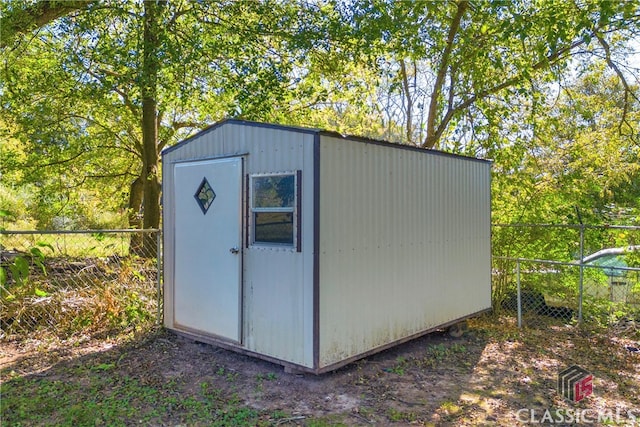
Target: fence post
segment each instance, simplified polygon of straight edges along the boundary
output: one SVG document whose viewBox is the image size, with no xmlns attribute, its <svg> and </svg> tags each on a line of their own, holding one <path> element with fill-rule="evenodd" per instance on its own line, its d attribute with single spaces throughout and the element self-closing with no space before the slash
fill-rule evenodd
<svg viewBox="0 0 640 427">
<path fill-rule="evenodd" d="M 156 257 L 157 279 L 157 288 L 156 292 L 157 296 L 157 317 L 156 321 L 157 325 L 161 325 L 162 321 L 162 283 L 161 279 L 162 273 L 161 245 L 161 232 L 159 229 L 156 233 Z"/>
<path fill-rule="evenodd" d="M 580 261 L 579 268 L 579 289 L 578 320 L 578 324 L 581 325 L 583 318 L 583 295 L 584 273 L 584 262 L 583 264 L 584 256 L 584 235 L 585 227 L 580 218 L 579 252 Z"/>
<path fill-rule="evenodd" d="M 520 263 L 520 259 L 516 259 L 516 268 L 517 290 L 517 308 L 518 324 L 518 328 L 522 328 L 522 311 L 521 292 Z"/>
</svg>

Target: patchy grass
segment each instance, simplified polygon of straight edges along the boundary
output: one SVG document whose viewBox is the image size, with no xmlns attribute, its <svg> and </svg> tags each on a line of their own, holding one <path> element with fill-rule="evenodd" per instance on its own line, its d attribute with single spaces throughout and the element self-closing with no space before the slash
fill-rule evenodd
<svg viewBox="0 0 640 427">
<path fill-rule="evenodd" d="M 231 425 L 242 426 L 271 425 L 287 415 L 282 412 L 260 411 L 244 406 L 236 393 L 229 393 L 226 383 L 237 376 L 229 372 L 220 378 L 211 378 L 201 381 L 195 389 L 190 379 L 178 378 L 167 381 L 158 381 L 145 375 L 144 371 L 133 372 L 122 368 L 123 353 L 98 353 L 88 357 L 59 364 L 53 370 L 23 375 L 14 370 L 5 370 L 0 388 L 2 397 L 2 415 L 3 425 L 113 426 L 138 424 L 145 425 L 158 425 L 175 424 L 223 426 Z M 135 351 L 137 346 L 127 343 L 120 351 Z"/>
<path fill-rule="evenodd" d="M 639 332 L 583 329 L 556 324 L 543 329 L 516 330 L 509 319 L 487 317 L 471 321 L 469 334 L 460 339 L 452 339 L 445 334 L 431 334 L 322 376 L 285 374 L 281 367 L 206 345 L 199 344 L 162 331 L 79 342 L 74 347 L 64 342 L 4 342 L 0 349 L 2 425 L 57 425 L 82 426 L 155 425 L 268 426 L 285 425 L 326 426 L 355 425 L 518 425 L 518 410 L 603 411 L 621 409 L 623 417 L 631 410 L 640 419 L 640 356 L 625 347 L 638 347 Z M 594 394 L 578 404 L 565 401 L 555 390 L 557 372 L 573 364 L 578 364 L 594 375 Z M 623 418 L 619 422 L 628 424 L 631 419 Z"/>
</svg>

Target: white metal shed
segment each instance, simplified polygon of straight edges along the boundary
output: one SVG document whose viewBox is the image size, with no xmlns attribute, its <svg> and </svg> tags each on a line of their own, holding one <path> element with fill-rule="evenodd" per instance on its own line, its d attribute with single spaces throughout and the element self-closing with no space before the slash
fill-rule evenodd
<svg viewBox="0 0 640 427">
<path fill-rule="evenodd" d="M 190 337 L 261 358 L 298 370 L 316 373 L 329 371 L 357 359 L 475 315 L 491 308 L 490 208 L 490 162 L 467 157 L 318 130 L 227 119 L 174 146 L 163 151 L 164 297 L 164 326 Z"/>
</svg>

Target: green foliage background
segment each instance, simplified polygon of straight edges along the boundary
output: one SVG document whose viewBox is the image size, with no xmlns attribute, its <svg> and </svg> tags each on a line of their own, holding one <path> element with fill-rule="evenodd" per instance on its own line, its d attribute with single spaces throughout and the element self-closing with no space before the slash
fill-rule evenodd
<svg viewBox="0 0 640 427">
<path fill-rule="evenodd" d="M 150 14 L 141 1 L 61 1 L 48 4 L 19 0 L 0 4 L 2 26 L 0 84 L 0 137 L 0 206 L 4 228 L 95 228 L 140 227 L 146 212 L 141 204 L 159 159 L 158 152 L 222 118 L 230 117 L 315 127 L 493 159 L 493 222 L 498 223 L 576 223 L 576 206 L 587 224 L 638 223 L 640 215 L 638 64 L 631 52 L 637 47 L 640 11 L 638 3 L 589 0 L 579 2 L 461 1 L 444 3 L 380 1 L 336 2 L 260 1 L 158 2 L 152 44 L 143 30 Z M 575 239 L 558 229 L 551 237 L 500 231 L 494 236 L 495 253 L 567 259 L 575 254 Z M 153 83 L 157 133 L 153 154 L 144 143 L 143 92 Z M 148 56 L 154 57 L 155 79 L 150 74 Z"/>
</svg>

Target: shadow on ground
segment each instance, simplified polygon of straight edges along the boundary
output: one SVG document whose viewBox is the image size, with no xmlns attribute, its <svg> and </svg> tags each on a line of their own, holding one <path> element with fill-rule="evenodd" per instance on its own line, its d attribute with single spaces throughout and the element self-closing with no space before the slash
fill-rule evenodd
<svg viewBox="0 0 640 427">
<path fill-rule="evenodd" d="M 17 344 L 3 346 L 1 362 L 3 385 L 2 417 L 10 425 L 254 425 L 423 425 L 513 425 L 519 423 L 518 410 L 524 408 L 543 409 L 572 406 L 557 395 L 555 388 L 557 371 L 577 362 L 595 374 L 596 397 L 580 404 L 586 407 L 639 407 L 639 392 L 633 385 L 640 382 L 640 357 L 624 353 L 624 344 L 631 342 L 629 338 L 595 336 L 561 325 L 553 325 L 542 331 L 519 331 L 508 322 L 489 317 L 472 322 L 469 333 L 457 340 L 443 333 L 433 333 L 320 376 L 286 374 L 280 366 L 189 340 L 165 331 L 154 332 L 127 343 L 112 345 L 107 341 L 91 342 L 74 349 L 65 348 L 43 352 L 24 351 Z"/>
</svg>

